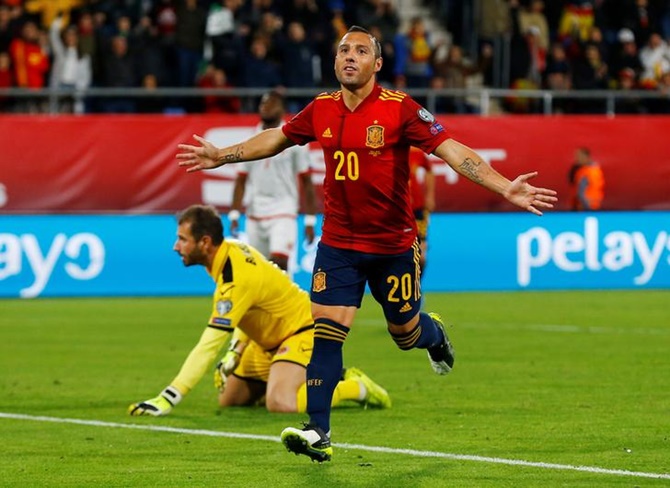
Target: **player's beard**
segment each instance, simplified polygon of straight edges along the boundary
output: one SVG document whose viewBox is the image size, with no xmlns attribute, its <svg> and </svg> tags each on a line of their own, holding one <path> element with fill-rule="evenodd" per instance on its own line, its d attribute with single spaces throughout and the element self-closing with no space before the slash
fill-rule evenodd
<svg viewBox="0 0 670 488">
<path fill-rule="evenodd" d="M 196 247 L 188 254 L 182 254 L 180 253 L 184 266 L 188 267 L 195 265 L 204 265 L 206 262 L 206 257 L 204 253 L 200 249 Z"/>
<path fill-rule="evenodd" d="M 264 128 L 269 128 L 278 127 L 280 123 L 281 118 L 279 117 L 265 116 L 266 117 L 261 116 L 261 118 L 262 124 Z"/>
</svg>

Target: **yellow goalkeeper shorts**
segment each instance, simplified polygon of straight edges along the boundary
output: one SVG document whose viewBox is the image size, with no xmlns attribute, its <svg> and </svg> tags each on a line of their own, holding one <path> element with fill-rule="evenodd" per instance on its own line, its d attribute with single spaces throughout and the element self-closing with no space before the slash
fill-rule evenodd
<svg viewBox="0 0 670 488">
<path fill-rule="evenodd" d="M 276 362 L 281 361 L 286 361 L 301 365 L 306 367 L 310 360 L 313 347 L 313 337 L 314 329 L 311 327 L 289 337 L 282 342 L 275 350 L 269 351 L 264 350 L 256 342 L 250 342 L 243 352 L 240 362 L 233 374 L 238 377 L 247 380 L 267 382 L 271 365 Z"/>
</svg>

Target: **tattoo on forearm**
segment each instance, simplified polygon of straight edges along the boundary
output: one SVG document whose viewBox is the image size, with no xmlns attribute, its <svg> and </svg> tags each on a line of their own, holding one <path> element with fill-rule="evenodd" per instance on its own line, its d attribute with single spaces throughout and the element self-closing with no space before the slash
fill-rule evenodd
<svg viewBox="0 0 670 488">
<path fill-rule="evenodd" d="M 474 160 L 470 158 L 466 158 L 459 166 L 464 175 L 473 181 L 477 183 L 482 183 L 483 181 L 482 177 L 478 173 L 481 162 Z"/>
<path fill-rule="evenodd" d="M 243 153 L 242 149 L 239 145 L 234 152 L 225 155 L 222 159 L 223 164 L 235 163 L 239 162 L 243 160 Z"/>
</svg>

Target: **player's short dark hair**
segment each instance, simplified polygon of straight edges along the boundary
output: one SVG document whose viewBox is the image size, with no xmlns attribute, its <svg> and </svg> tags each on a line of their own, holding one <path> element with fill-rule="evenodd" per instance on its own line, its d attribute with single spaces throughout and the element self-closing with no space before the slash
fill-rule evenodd
<svg viewBox="0 0 670 488">
<path fill-rule="evenodd" d="M 178 225 L 187 222 L 191 224 L 191 233 L 197 242 L 205 236 L 210 236 L 214 245 L 219 245 L 224 241 L 223 232 L 223 225 L 219 214 L 213 206 L 196 204 L 190 206 L 177 215 Z"/>
<path fill-rule="evenodd" d="M 347 33 L 358 32 L 366 34 L 370 37 L 373 42 L 374 49 L 375 55 L 375 59 L 381 58 L 382 53 L 382 49 L 380 41 L 366 29 L 357 25 L 353 25 L 348 29 Z"/>
<path fill-rule="evenodd" d="M 282 108 L 286 109 L 286 102 L 284 94 L 278 89 L 273 89 L 264 93 L 263 98 L 273 99 L 277 100 L 280 104 Z"/>
</svg>

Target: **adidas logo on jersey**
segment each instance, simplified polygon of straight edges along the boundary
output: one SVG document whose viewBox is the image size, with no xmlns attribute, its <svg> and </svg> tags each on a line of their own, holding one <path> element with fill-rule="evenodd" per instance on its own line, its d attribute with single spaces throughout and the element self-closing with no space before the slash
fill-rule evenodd
<svg viewBox="0 0 670 488">
<path fill-rule="evenodd" d="M 330 128 L 329 127 L 323 132 L 322 137 L 325 138 L 332 138 L 333 136 Z"/>
<path fill-rule="evenodd" d="M 404 313 L 404 312 L 408 312 L 412 310 L 412 308 L 408 301 L 400 308 L 399 312 Z"/>
</svg>

